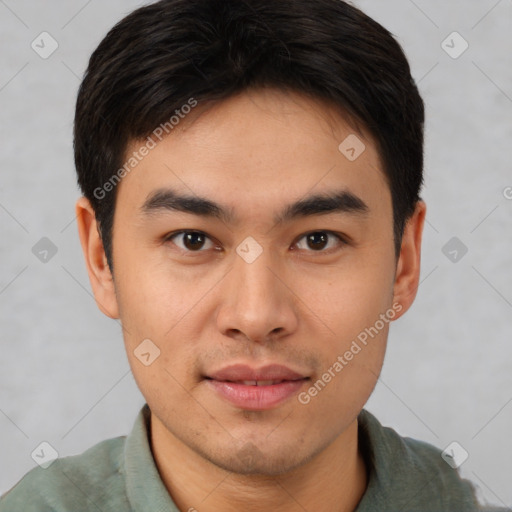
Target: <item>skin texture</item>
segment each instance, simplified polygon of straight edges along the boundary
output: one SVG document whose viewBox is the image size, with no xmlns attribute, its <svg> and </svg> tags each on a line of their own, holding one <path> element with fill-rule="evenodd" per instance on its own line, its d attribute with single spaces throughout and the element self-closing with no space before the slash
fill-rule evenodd
<svg viewBox="0 0 512 512">
<path fill-rule="evenodd" d="M 78 226 L 91 284 L 99 308 L 109 317 L 121 319 L 128 358 L 138 384 L 152 411 L 151 442 L 158 469 L 172 497 L 182 511 L 280 510 L 353 511 L 367 487 L 366 468 L 357 446 L 357 416 L 374 389 L 384 360 L 389 322 L 305 405 L 295 395 L 269 410 L 249 411 L 231 404 L 211 389 L 203 375 L 230 364 L 243 363 L 259 368 L 270 363 L 284 364 L 310 379 L 300 391 L 306 391 L 348 350 L 357 336 L 392 308 L 396 320 L 411 306 L 417 291 L 420 268 L 421 239 L 426 207 L 421 200 L 406 226 L 399 260 L 395 259 L 391 195 L 373 140 L 366 134 L 356 134 L 367 149 L 353 162 L 337 149 L 346 136 L 356 133 L 339 113 L 328 105 L 301 95 L 269 90 L 246 91 L 206 110 L 199 106 L 153 149 L 118 186 L 113 235 L 114 277 L 108 267 L 92 209 L 85 197 L 77 201 Z M 299 217 L 277 225 L 273 217 L 287 205 L 307 196 L 348 189 L 368 206 L 366 213 L 328 213 Z M 233 213 L 236 223 L 163 209 L 145 215 L 140 208 L 153 191 L 167 187 L 184 194 L 209 198 Z M 150 339 L 160 349 L 160 356 L 147 367 L 133 353 L 143 339 Z M 249 264 L 235 250 L 250 235 L 263 250 L 257 259 Z M 203 246 L 186 244 L 183 236 L 167 237 L 183 229 L 207 234 Z M 305 234 L 317 232 L 341 234 L 346 244 L 331 234 L 325 246 L 310 244 Z M 141 141 L 131 141 L 127 155 L 141 147 Z"/>
</svg>

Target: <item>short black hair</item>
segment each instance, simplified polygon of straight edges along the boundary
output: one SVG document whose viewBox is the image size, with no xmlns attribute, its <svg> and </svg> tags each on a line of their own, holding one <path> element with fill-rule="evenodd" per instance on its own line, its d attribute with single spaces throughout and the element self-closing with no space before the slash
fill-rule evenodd
<svg viewBox="0 0 512 512">
<path fill-rule="evenodd" d="M 414 211 L 423 181 L 424 104 L 412 76 L 404 51 L 389 31 L 357 8 L 342 0 L 162 0 L 135 10 L 112 28 L 92 54 L 77 96 L 74 130 L 74 153 L 79 187 L 94 209 L 109 267 L 113 271 L 112 250 L 113 223 L 117 182 L 129 170 L 126 165 L 126 150 L 129 142 L 150 136 L 159 125 L 164 125 L 169 134 L 172 127 L 170 119 L 186 105 L 219 102 L 251 88 L 266 87 L 305 94 L 314 99 L 321 99 L 343 111 L 356 129 L 361 125 L 374 137 L 392 197 L 395 251 L 399 255 L 405 223 Z"/>
</svg>

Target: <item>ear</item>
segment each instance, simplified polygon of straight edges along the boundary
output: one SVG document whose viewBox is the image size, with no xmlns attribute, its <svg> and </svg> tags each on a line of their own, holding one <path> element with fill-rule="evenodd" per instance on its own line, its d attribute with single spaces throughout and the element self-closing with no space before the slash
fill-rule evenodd
<svg viewBox="0 0 512 512">
<path fill-rule="evenodd" d="M 414 212 L 408 220 L 404 229 L 400 253 L 395 276 L 394 291 L 394 303 L 402 304 L 402 308 L 399 313 L 395 318 L 396 319 L 403 315 L 411 306 L 415 298 L 419 284 L 421 253 L 421 246 L 424 223 L 426 212 L 426 204 L 421 200 L 417 202 Z"/>
<path fill-rule="evenodd" d="M 81 197 L 76 203 L 75 209 L 76 213 L 80 240 L 91 285 L 98 308 L 106 315 L 114 319 L 119 318 L 119 313 L 113 278 L 109 267 L 100 235 L 96 219 L 95 213 L 88 199 Z"/>
</svg>

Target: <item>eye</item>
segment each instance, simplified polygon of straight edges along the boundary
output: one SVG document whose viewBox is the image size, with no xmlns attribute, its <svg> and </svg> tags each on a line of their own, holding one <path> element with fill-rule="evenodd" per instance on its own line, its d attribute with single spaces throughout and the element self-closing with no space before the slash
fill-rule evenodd
<svg viewBox="0 0 512 512">
<path fill-rule="evenodd" d="M 300 248 L 301 240 L 305 240 L 306 246 L 307 244 L 306 250 L 310 249 L 314 252 L 332 252 L 324 249 L 335 249 L 348 243 L 339 235 L 329 231 L 316 231 L 307 234 L 302 237 L 296 245 L 300 249 L 305 249 L 304 245 Z M 336 241 L 329 245 L 329 238 Z"/>
<path fill-rule="evenodd" d="M 169 235 L 165 240 L 166 242 L 170 241 L 176 245 L 182 250 L 190 252 L 203 252 L 212 248 L 215 247 L 211 239 L 204 233 L 197 231 L 182 231 Z"/>
</svg>

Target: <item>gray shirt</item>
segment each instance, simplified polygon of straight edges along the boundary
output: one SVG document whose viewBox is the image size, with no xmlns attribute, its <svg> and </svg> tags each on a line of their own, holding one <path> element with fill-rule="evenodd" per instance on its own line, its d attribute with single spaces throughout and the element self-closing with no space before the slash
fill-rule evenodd
<svg viewBox="0 0 512 512">
<path fill-rule="evenodd" d="M 79 512 L 83 511 L 106 512 L 179 512 L 160 477 L 152 455 L 148 434 L 149 430 L 150 412 L 147 403 L 139 413 L 130 434 L 101 442 L 79 455 L 57 459 L 46 469 L 39 467 L 32 470 L 16 485 L 0 499 L 0 512 Z M 359 442 L 368 470 L 368 486 L 355 512 L 469 512 L 496 511 L 505 509 L 485 509 L 478 505 L 472 484 L 463 478 L 442 459 L 439 449 L 427 443 L 401 436 L 392 429 L 381 425 L 371 413 L 363 409 L 359 416 Z"/>
</svg>

